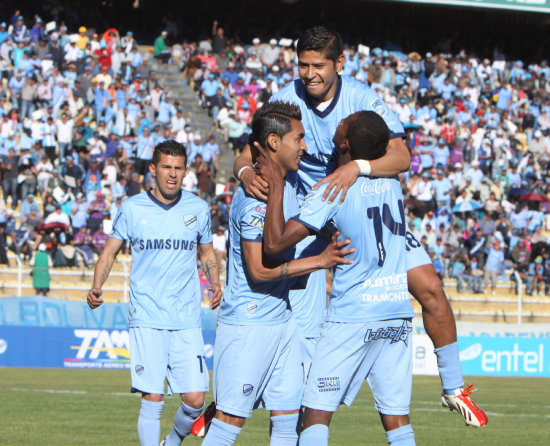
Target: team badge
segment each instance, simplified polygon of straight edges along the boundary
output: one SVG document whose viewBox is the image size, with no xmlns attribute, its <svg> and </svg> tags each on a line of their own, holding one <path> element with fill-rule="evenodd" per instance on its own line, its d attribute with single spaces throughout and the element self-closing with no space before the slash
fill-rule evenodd
<svg viewBox="0 0 550 446">
<path fill-rule="evenodd" d="M 249 304 L 248 303 L 247 308 L 248 313 L 252 314 L 256 312 L 257 308 L 257 305 L 255 304 Z"/>
<path fill-rule="evenodd" d="M 243 387 L 243 395 L 245 396 L 249 396 L 252 392 L 254 388 L 255 387 L 250 384 L 244 384 Z"/>
<path fill-rule="evenodd" d="M 196 226 L 197 222 L 197 216 L 188 214 L 183 216 L 183 219 L 186 226 L 189 230 L 193 230 Z"/>
<path fill-rule="evenodd" d="M 137 375 L 141 375 L 143 373 L 144 369 L 145 368 L 141 365 L 136 365 L 135 367 L 135 371 Z"/>
</svg>

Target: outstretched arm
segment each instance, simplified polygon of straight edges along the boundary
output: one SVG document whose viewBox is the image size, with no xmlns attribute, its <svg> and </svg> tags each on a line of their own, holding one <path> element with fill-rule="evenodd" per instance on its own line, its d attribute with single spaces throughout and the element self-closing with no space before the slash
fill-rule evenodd
<svg viewBox="0 0 550 446">
<path fill-rule="evenodd" d="M 371 168 L 371 175 L 376 176 L 392 176 L 409 170 L 411 161 L 410 154 L 402 138 L 394 138 L 389 141 L 386 154 L 382 157 L 375 160 L 369 161 Z M 342 166 L 338 167 L 333 173 L 320 181 L 313 187 L 313 191 L 323 184 L 330 183 L 321 199 L 325 200 L 330 196 L 329 202 L 333 202 L 342 189 L 343 192 L 340 199 L 340 204 L 344 201 L 347 191 L 359 176 L 360 172 L 357 162 L 351 161 Z"/>
<path fill-rule="evenodd" d="M 102 287 L 108 277 L 116 256 L 124 241 L 111 237 L 109 237 L 105 246 L 96 264 L 94 274 L 93 285 L 92 289 L 88 292 L 87 298 L 87 302 L 91 309 L 95 309 L 103 303 L 101 296 L 103 292 Z"/>
<path fill-rule="evenodd" d="M 212 292 L 212 295 L 210 299 L 210 308 L 213 309 L 217 308 L 220 304 L 223 295 L 221 289 L 219 277 L 219 266 L 217 262 L 212 243 L 198 244 L 198 252 L 201 263 L 206 276 L 210 283 L 208 290 Z"/>
<path fill-rule="evenodd" d="M 310 273 L 320 269 L 324 269 L 329 268 L 337 264 L 352 264 L 352 260 L 345 259 L 346 256 L 354 252 L 356 249 L 342 249 L 349 244 L 349 240 L 341 241 L 337 240 L 339 233 L 336 233 L 332 238 L 331 243 L 320 255 L 302 258 L 281 263 L 282 262 L 275 263 L 263 253 L 262 243 L 242 240 L 243 251 L 247 267 L 253 280 L 259 282 L 277 280 L 282 280 Z"/>
</svg>

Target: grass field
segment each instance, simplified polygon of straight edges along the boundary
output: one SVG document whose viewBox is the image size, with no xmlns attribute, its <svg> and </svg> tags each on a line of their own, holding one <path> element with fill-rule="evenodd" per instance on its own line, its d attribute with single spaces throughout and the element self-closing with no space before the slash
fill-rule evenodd
<svg viewBox="0 0 550 446">
<path fill-rule="evenodd" d="M 128 393 L 130 377 L 127 371 L 2 368 L 0 372 L 0 391 L 4 398 L 0 406 L 0 445 L 138 445 L 136 426 L 140 397 Z M 460 445 L 537 446 L 550 445 L 550 379 L 536 378 L 476 378 L 471 381 L 481 390 L 475 393 L 476 400 L 489 414 L 489 425 L 482 429 L 467 428 L 457 413 L 444 410 L 439 405 L 439 377 L 414 376 L 411 416 L 417 445 Z M 334 416 L 330 433 L 330 445 L 386 445 L 385 437 L 368 386 L 364 385 L 352 408 L 341 407 Z M 259 409 L 246 423 L 237 445 L 269 445 L 268 413 Z M 162 420 L 162 434 L 169 432 L 179 397 L 168 397 Z M 187 438 L 183 444 L 200 444 L 201 439 Z"/>
</svg>

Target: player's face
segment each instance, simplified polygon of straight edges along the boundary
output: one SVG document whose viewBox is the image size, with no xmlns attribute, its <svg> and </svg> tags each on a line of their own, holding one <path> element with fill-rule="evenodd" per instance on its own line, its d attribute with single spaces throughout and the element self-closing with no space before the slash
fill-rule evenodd
<svg viewBox="0 0 550 446">
<path fill-rule="evenodd" d="M 333 98 L 336 93 L 338 73 L 343 68 L 344 57 L 342 54 L 336 62 L 326 58 L 324 54 L 316 51 L 302 51 L 298 57 L 298 63 L 299 75 L 308 93 L 315 101 L 322 102 L 327 101 Z"/>
<path fill-rule="evenodd" d="M 155 177 L 156 185 L 153 193 L 157 199 L 164 203 L 169 203 L 175 200 L 178 196 L 180 192 L 183 180 L 187 172 L 187 169 L 184 156 L 173 156 L 161 153 L 158 165 L 150 164 L 150 172 Z"/>
<path fill-rule="evenodd" d="M 336 130 L 335 134 L 333 138 L 333 142 L 339 150 L 339 166 L 346 164 L 350 159 L 350 155 L 349 144 L 346 137 L 348 130 L 348 121 L 350 117 L 341 120 Z"/>
<path fill-rule="evenodd" d="M 282 168 L 287 172 L 293 172 L 297 171 L 302 155 L 308 150 L 304 138 L 305 132 L 302 124 L 299 120 L 291 119 L 291 131 L 285 134 L 281 140 L 281 144 L 277 152 L 278 154 L 277 158 Z"/>
</svg>

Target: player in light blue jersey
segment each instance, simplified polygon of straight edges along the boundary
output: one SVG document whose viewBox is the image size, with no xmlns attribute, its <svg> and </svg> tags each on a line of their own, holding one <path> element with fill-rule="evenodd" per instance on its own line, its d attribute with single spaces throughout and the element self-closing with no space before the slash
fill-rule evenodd
<svg viewBox="0 0 550 446">
<path fill-rule="evenodd" d="M 293 250 L 286 251 L 277 258 L 267 258 L 262 250 L 263 226 L 266 204 L 248 195 L 241 185 L 233 198 L 230 215 L 230 245 L 225 295 L 220 308 L 214 351 L 214 373 L 213 380 L 214 396 L 217 409 L 203 444 L 205 446 L 234 444 L 246 419 L 251 416 L 252 410 L 262 405 L 271 412 L 271 446 L 293 445 L 297 444 L 297 431 L 304 381 L 300 345 L 288 298 L 291 278 L 341 263 L 351 263 L 343 257 L 351 252 L 342 249 L 350 241 L 333 242 L 320 255 L 293 260 Z M 253 137 L 268 148 L 269 155 L 283 176 L 298 169 L 298 165 L 307 148 L 304 142 L 304 133 L 299 108 L 289 104 L 276 102 L 265 105 L 255 113 L 252 122 Z M 288 183 L 285 188 L 285 215 L 290 216 L 297 208 L 295 192 Z"/>
<path fill-rule="evenodd" d="M 343 203 L 320 200 L 327 184 L 308 195 L 296 216 L 286 222 L 281 213 L 283 202 L 281 190 L 282 179 L 270 161 L 264 156 L 258 162 L 259 170 L 269 183 L 269 196 L 265 222 L 264 242 L 266 251 L 279 251 L 285 247 L 294 245 L 312 232 L 319 233 L 328 223 L 340 231 L 343 237 L 350 239 L 357 250 L 349 256 L 355 261 L 348 265 L 337 265 L 325 323 L 315 350 L 303 400 L 305 410 L 300 444 L 306 446 L 328 445 L 328 427 L 333 413 L 341 403 L 351 404 L 365 379 L 369 382 L 390 445 L 414 446 L 414 436 L 408 417 L 412 383 L 412 369 L 411 320 L 414 314 L 408 295 L 406 259 L 404 255 L 406 226 L 400 182 L 395 178 L 361 177 L 351 186 Z M 352 159 L 376 159 L 384 154 L 390 133 L 382 118 L 373 111 L 358 112 L 343 120 L 334 137 L 335 144 L 341 149 L 342 162 Z"/>
<path fill-rule="evenodd" d="M 138 430 L 141 445 L 158 446 L 160 438 L 160 418 L 164 402 L 165 378 L 168 382 L 168 394 L 179 393 L 182 401 L 174 420 L 173 428 L 162 443 L 167 446 L 178 445 L 189 432 L 193 422 L 200 414 L 204 405 L 204 394 L 208 389 L 209 376 L 204 359 L 204 349 L 201 328 L 200 304 L 201 300 L 196 258 L 198 254 L 212 291 L 211 308 L 217 308 L 222 296 L 215 254 L 212 245 L 210 215 L 207 203 L 192 194 L 181 191 L 182 180 L 187 172 L 185 147 L 173 140 L 166 140 L 155 147 L 149 170 L 155 178 L 155 188 L 124 200 L 120 206 L 113 224 L 113 229 L 96 265 L 93 286 L 86 297 L 89 305 L 93 310 L 102 304 L 102 287 L 107 279 L 116 256 L 124 241 L 130 242 L 132 254 L 129 313 L 130 355 L 132 390 L 142 393 Z"/>
<path fill-rule="evenodd" d="M 300 105 L 309 151 L 294 179 L 301 196 L 324 183 L 330 183 L 321 198 L 333 200 L 343 188 L 340 200 L 344 200 L 347 189 L 353 184 L 360 173 L 387 176 L 395 175 L 408 169 L 410 164 L 410 155 L 403 141 L 403 127 L 395 115 L 369 87 L 348 76 L 338 74 L 342 69 L 345 60 L 342 51 L 342 42 L 338 33 L 321 26 L 307 29 L 298 41 L 297 50 L 300 79 L 288 84 L 273 96 L 273 100 L 285 100 Z M 441 402 L 452 409 L 458 409 L 467 424 L 475 426 L 484 424 L 477 414 L 479 410 L 461 389 L 464 384 L 459 358 L 455 319 L 441 283 L 425 251 L 411 233 L 406 232 L 406 253 L 409 291 L 421 303 L 424 326 L 434 345 L 444 394 Z M 360 160 L 348 163 L 334 171 L 337 154 L 332 138 L 339 122 L 350 114 L 363 110 L 372 110 L 384 119 L 390 130 L 390 138 L 386 155 L 374 161 Z M 249 168 L 253 164 L 250 150 L 246 148 L 235 162 L 234 171 L 244 184 L 247 191 L 255 196 L 265 198 L 267 184 Z M 322 299 L 311 297 L 307 288 L 298 298 L 313 302 L 322 302 Z"/>
</svg>

